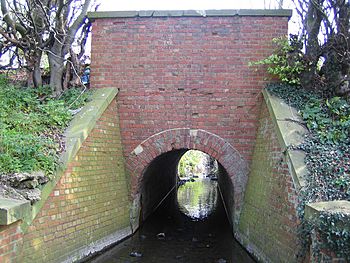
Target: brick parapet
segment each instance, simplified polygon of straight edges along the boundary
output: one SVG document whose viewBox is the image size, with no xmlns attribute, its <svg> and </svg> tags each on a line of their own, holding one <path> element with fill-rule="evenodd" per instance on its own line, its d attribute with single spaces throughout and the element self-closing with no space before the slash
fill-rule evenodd
<svg viewBox="0 0 350 263">
<path fill-rule="evenodd" d="M 290 18 L 292 15 L 292 10 L 284 9 L 224 9 L 222 10 L 156 10 L 126 11 L 107 11 L 89 12 L 87 16 L 91 19 L 112 18 L 123 18 L 146 17 L 223 17 L 246 16 L 256 16 L 263 17 L 261 16 L 278 17 L 286 17 Z"/>
<path fill-rule="evenodd" d="M 216 134 L 232 145 L 250 163 L 253 150 L 261 101 L 261 91 L 268 79 L 262 70 L 256 71 L 248 66 L 249 62 L 261 59 L 272 53 L 273 46 L 270 40 L 287 34 L 288 17 L 258 16 L 234 16 L 200 17 L 148 17 L 108 18 L 98 19 L 93 23 L 92 36 L 91 86 L 98 88 L 106 87 L 112 85 L 119 88 L 118 105 L 125 159 L 129 157 L 134 148 L 142 142 L 153 135 L 165 130 L 179 128 L 201 129 Z"/>
</svg>

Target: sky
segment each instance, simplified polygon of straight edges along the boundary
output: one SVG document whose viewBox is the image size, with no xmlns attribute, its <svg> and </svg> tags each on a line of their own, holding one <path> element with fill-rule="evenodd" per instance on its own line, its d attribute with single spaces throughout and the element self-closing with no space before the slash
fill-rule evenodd
<svg viewBox="0 0 350 263">
<path fill-rule="evenodd" d="M 175 0 L 171 1 L 161 0 L 129 0 L 125 1 L 105 0 L 98 0 L 102 3 L 98 11 L 110 11 L 133 10 L 181 10 L 192 9 L 196 10 L 215 9 L 255 9 L 272 8 L 276 8 L 275 0 Z M 292 8 L 291 0 L 284 0 L 284 8 Z"/>
</svg>

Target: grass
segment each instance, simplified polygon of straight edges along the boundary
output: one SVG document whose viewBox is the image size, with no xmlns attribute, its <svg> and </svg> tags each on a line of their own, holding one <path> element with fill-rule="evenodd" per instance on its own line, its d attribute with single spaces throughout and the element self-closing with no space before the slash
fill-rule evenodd
<svg viewBox="0 0 350 263">
<path fill-rule="evenodd" d="M 49 87 L 42 87 L 37 89 L 20 87 L 9 83 L 6 78 L 0 75 L 0 174 L 8 174 L 18 172 L 27 172 L 42 171 L 48 176 L 54 173 L 59 163 L 59 155 L 64 149 L 64 145 L 62 137 L 62 133 L 72 118 L 71 110 L 81 107 L 88 99 L 89 94 L 85 93 L 80 97 L 81 90 L 76 88 L 70 89 L 59 98 L 51 98 L 51 91 Z"/>
</svg>

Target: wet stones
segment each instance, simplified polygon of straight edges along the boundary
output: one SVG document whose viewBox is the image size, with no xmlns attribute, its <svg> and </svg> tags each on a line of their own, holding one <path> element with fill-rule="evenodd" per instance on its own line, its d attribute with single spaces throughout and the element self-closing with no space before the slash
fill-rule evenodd
<svg viewBox="0 0 350 263">
<path fill-rule="evenodd" d="M 139 258 L 143 256 L 144 255 L 140 252 L 134 251 L 130 253 L 130 256 L 133 257 L 138 257 Z"/>
<path fill-rule="evenodd" d="M 166 234 L 162 232 L 157 234 L 157 239 L 161 240 L 165 240 L 166 235 L 164 235 Z"/>
</svg>

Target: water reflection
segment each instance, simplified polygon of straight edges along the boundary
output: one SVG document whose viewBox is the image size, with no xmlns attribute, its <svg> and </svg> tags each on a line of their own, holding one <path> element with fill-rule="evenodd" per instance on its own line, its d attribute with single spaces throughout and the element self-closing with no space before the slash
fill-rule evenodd
<svg viewBox="0 0 350 263">
<path fill-rule="evenodd" d="M 134 235 L 94 258 L 88 259 L 88 263 L 132 263 L 136 262 L 145 263 L 237 263 L 253 263 L 254 261 L 244 249 L 234 240 L 229 223 L 226 216 L 221 198 L 218 198 L 217 165 L 216 160 L 201 152 L 195 151 L 188 151 L 180 161 L 178 168 L 178 191 L 171 194 L 164 200 L 153 214 L 145 221 Z"/>
<path fill-rule="evenodd" d="M 234 240 L 220 197 L 215 210 L 206 220 L 193 220 L 178 211 L 170 199 L 165 201 L 147 220 L 137 232 L 133 236 L 105 251 L 100 255 L 85 262 L 92 263 L 186 263 L 254 263 L 254 261 L 244 249 Z"/>
<path fill-rule="evenodd" d="M 217 182 L 212 180 L 206 176 L 201 178 L 197 178 L 190 181 L 184 183 L 179 186 L 177 194 L 177 198 L 180 211 L 191 218 L 196 220 L 205 218 L 209 216 L 215 209 L 217 202 L 218 193 L 217 192 Z"/>
</svg>

